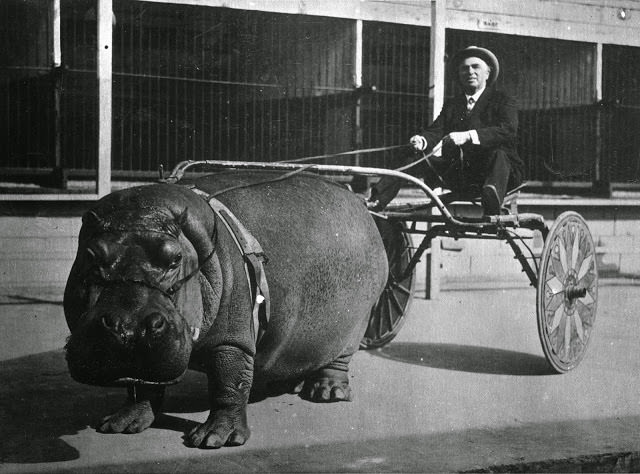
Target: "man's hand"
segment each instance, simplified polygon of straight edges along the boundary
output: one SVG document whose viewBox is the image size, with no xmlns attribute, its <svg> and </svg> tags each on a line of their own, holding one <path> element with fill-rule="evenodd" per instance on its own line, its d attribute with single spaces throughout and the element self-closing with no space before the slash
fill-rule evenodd
<svg viewBox="0 0 640 474">
<path fill-rule="evenodd" d="M 416 151 L 421 151 L 425 150 L 427 146 L 427 143 L 426 138 L 420 135 L 415 135 L 411 137 L 409 141 L 410 143 Z"/>
<path fill-rule="evenodd" d="M 462 132 L 452 132 L 443 138 L 443 143 L 452 143 L 457 146 L 461 146 L 470 141 L 472 141 L 471 135 L 469 131 L 464 131 Z"/>
</svg>

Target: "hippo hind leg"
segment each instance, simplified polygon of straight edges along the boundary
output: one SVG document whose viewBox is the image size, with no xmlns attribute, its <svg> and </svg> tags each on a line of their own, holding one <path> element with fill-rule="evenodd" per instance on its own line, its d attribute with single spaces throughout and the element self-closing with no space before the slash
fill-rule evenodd
<svg viewBox="0 0 640 474">
<path fill-rule="evenodd" d="M 305 376 L 301 383 L 299 383 L 293 393 L 299 393 L 301 398 L 314 402 L 322 403 L 344 401 L 351 401 L 352 397 L 348 374 L 349 364 L 353 355 L 358 351 L 361 338 L 364 334 L 369 321 L 369 317 L 365 317 L 350 338 L 350 342 L 339 357 L 326 366 Z"/>
<path fill-rule="evenodd" d="M 294 391 L 299 393 L 300 397 L 306 400 L 319 403 L 346 401 L 351 401 L 351 389 L 349 385 L 348 372 L 348 367 L 352 354 L 341 356 L 330 364 L 310 374 L 298 385 Z"/>
</svg>

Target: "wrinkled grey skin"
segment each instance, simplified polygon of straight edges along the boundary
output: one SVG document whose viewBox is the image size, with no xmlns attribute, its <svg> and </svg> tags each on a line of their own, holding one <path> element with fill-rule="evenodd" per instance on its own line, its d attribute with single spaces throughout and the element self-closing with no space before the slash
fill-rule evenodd
<svg viewBox="0 0 640 474">
<path fill-rule="evenodd" d="M 348 364 L 363 335 L 371 309 L 382 290 L 387 277 L 387 262 L 381 238 L 364 204 L 355 195 L 340 186 L 317 177 L 300 175 L 269 183 L 277 172 L 226 172 L 196 180 L 197 187 L 211 193 L 239 185 L 262 183 L 227 191 L 217 198 L 229 207 L 258 240 L 269 259 L 265 267 L 271 294 L 271 321 L 257 348 L 252 331 L 252 304 L 242 258 L 229 233 L 202 198 L 182 185 L 156 184 L 116 192 L 100 200 L 83 218 L 78 252 L 65 289 L 64 310 L 71 333 L 66 349 L 70 374 L 79 382 L 97 385 L 127 385 L 127 381 L 137 380 L 135 399 L 131 387 L 124 407 L 100 421 L 99 432 L 139 432 L 150 426 L 161 409 L 166 384 L 176 380 L 188 367 L 207 372 L 211 412 L 207 420 L 185 436 L 187 445 L 214 448 L 244 444 L 250 435 L 245 410 L 251 394 L 252 399 L 295 390 L 304 398 L 318 402 L 349 400 Z M 193 271 L 205 260 L 203 267 L 172 296 L 166 290 Z M 195 343 L 192 339 L 193 327 L 200 327 L 200 337 Z"/>
</svg>

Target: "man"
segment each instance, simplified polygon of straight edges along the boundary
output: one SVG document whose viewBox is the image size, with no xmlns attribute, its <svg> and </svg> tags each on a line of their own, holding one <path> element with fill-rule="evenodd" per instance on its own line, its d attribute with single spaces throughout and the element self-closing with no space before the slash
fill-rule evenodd
<svg viewBox="0 0 640 474">
<path fill-rule="evenodd" d="M 470 46 L 456 53 L 450 63 L 457 76 L 462 89 L 461 93 L 445 101 L 441 113 L 431 126 L 410 138 L 410 143 L 416 151 L 429 151 L 441 141 L 441 156 L 433 156 L 407 172 L 422 174 L 426 184 L 432 187 L 445 187 L 458 192 L 476 192 L 480 194 L 485 215 L 499 215 L 505 192 L 520 184 L 522 179 L 522 162 L 516 151 L 516 137 L 518 117 L 514 99 L 493 88 L 499 73 L 499 63 L 494 54 L 485 48 Z M 400 179 L 384 177 L 371 189 L 370 207 L 380 211 L 394 198 L 403 183 Z"/>
</svg>

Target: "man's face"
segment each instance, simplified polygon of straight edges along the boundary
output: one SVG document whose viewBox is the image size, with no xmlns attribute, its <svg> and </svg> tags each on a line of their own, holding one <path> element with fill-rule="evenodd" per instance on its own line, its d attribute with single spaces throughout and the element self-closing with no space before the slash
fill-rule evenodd
<svg viewBox="0 0 640 474">
<path fill-rule="evenodd" d="M 458 65 L 458 75 L 460 83 L 467 94 L 471 95 L 485 87 L 491 72 L 491 68 L 482 59 L 475 57 L 467 57 Z"/>
</svg>

